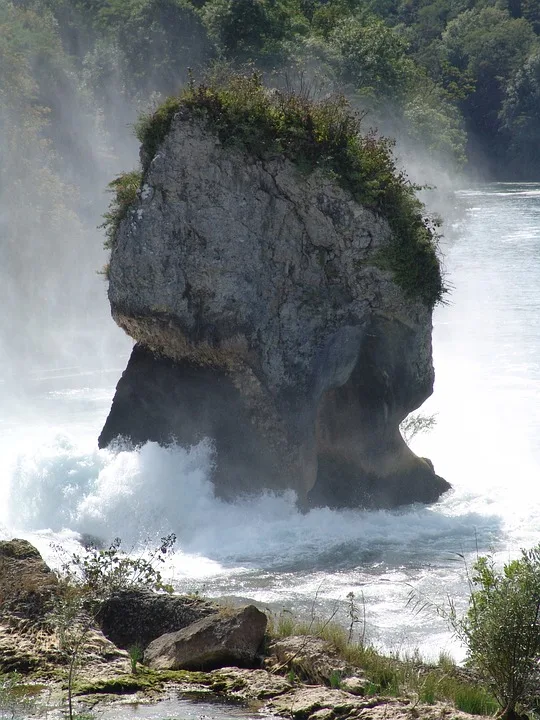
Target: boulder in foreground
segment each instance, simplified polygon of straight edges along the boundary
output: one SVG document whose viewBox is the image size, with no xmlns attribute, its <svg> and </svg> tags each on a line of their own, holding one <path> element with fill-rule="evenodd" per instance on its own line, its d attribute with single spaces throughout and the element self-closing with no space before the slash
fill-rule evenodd
<svg viewBox="0 0 540 720">
<path fill-rule="evenodd" d="M 252 667 L 257 665 L 258 652 L 263 641 L 267 623 L 267 616 L 252 605 L 237 610 L 217 613 L 201 620 L 177 632 L 166 634 L 150 643 L 144 654 L 144 662 L 154 670 L 209 670 L 231 665 L 237 665 L 241 667 Z"/>
<path fill-rule="evenodd" d="M 117 591 L 102 602 L 96 619 L 104 635 L 118 647 L 128 650 L 135 645 L 143 649 L 153 640 L 165 634 L 182 629 L 207 616 L 217 612 L 217 605 L 197 597 L 160 594 L 147 590 L 134 590 Z"/>
</svg>

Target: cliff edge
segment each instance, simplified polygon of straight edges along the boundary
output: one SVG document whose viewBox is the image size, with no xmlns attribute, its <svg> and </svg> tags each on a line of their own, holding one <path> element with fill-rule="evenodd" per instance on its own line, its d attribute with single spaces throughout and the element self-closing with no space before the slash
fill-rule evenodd
<svg viewBox="0 0 540 720">
<path fill-rule="evenodd" d="M 443 290 L 432 237 L 405 181 L 397 175 L 371 178 L 367 170 L 355 185 L 332 168 L 340 155 L 330 155 L 326 143 L 317 157 L 317 135 L 322 106 L 268 92 L 256 80 L 237 80 L 271 109 L 295 103 L 307 113 L 298 125 L 308 136 L 311 159 L 301 147 L 299 164 L 286 129 L 254 138 L 246 132 L 247 115 L 238 115 L 239 99 L 232 113 L 230 97 L 208 87 L 193 88 L 143 121 L 142 176 L 129 175 L 128 203 L 118 195 L 115 213 L 109 216 L 111 244 L 109 295 L 113 318 L 137 342 L 98 442 L 102 448 L 121 436 L 136 444 L 148 442 L 192 444 L 208 436 L 215 450 L 214 481 L 218 494 L 229 499 L 241 493 L 292 488 L 302 505 L 393 507 L 404 503 L 435 501 L 450 485 L 434 473 L 431 463 L 414 455 L 400 436 L 399 423 L 431 394 L 434 380 L 431 346 L 431 308 Z M 359 140 L 356 162 L 367 164 L 368 153 L 391 165 L 389 148 L 372 137 Z M 117 192 L 127 187 L 117 180 Z M 325 121 L 332 132 L 331 115 Z"/>
</svg>

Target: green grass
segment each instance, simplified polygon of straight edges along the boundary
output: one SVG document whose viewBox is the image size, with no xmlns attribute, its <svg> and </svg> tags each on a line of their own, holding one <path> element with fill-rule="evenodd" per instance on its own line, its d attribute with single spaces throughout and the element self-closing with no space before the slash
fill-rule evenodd
<svg viewBox="0 0 540 720">
<path fill-rule="evenodd" d="M 457 709 L 475 715 L 493 715 L 498 709 L 497 702 L 487 689 L 471 681 L 464 680 L 452 657 L 442 652 L 437 664 L 426 663 L 418 653 L 404 657 L 384 655 L 371 646 L 348 641 L 348 632 L 339 624 L 314 618 L 310 621 L 298 620 L 289 612 L 283 612 L 270 618 L 269 633 L 273 638 L 282 638 L 293 635 L 310 635 L 319 637 L 331 643 L 341 658 L 351 667 L 360 669 L 368 681 L 366 695 L 395 697 L 406 696 L 417 698 L 420 703 L 433 704 L 440 701 L 453 704 Z M 335 675 L 335 687 L 339 687 L 344 677 Z"/>
<path fill-rule="evenodd" d="M 121 222 L 126 215 L 130 207 L 137 198 L 137 193 L 141 186 L 142 178 L 142 174 L 139 170 L 123 173 L 110 183 L 108 187 L 109 191 L 113 193 L 113 197 L 108 210 L 104 215 L 104 221 L 101 227 L 105 228 L 106 239 L 103 247 L 109 250 L 113 248 L 116 240 L 116 234 Z M 104 269 L 103 273 L 108 280 L 108 273 L 109 269 L 107 264 Z"/>
<path fill-rule="evenodd" d="M 185 119 L 197 117 L 203 119 L 211 132 L 215 133 L 224 146 L 240 148 L 255 157 L 263 159 L 278 155 L 284 156 L 297 165 L 302 172 L 310 173 L 318 169 L 329 175 L 359 202 L 384 216 L 392 229 L 392 241 L 378 254 L 376 265 L 392 272 L 396 281 L 408 296 L 422 301 L 429 306 L 441 301 L 446 291 L 437 254 L 437 237 L 426 225 L 423 208 L 415 193 L 416 189 L 398 169 L 392 151 L 393 143 L 371 132 L 363 133 L 360 116 L 354 111 L 345 97 L 337 95 L 316 102 L 300 94 L 266 89 L 258 73 L 249 76 L 230 74 L 225 77 L 211 78 L 197 85 L 193 81 L 176 97 L 169 98 L 152 113 L 142 115 L 135 127 L 136 134 L 142 145 L 143 171 L 147 169 L 169 130 L 173 119 L 182 110 Z M 117 213 L 113 210 L 113 219 L 109 226 L 113 236 Z M 123 202 L 117 202 L 117 207 L 124 207 Z"/>
</svg>

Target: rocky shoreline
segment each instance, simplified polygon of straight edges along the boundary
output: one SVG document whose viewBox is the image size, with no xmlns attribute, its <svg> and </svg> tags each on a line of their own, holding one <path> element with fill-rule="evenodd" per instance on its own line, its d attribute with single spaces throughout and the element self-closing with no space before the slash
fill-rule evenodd
<svg viewBox="0 0 540 720">
<path fill-rule="evenodd" d="M 168 697 L 215 698 L 228 703 L 239 703 L 255 712 L 300 720 L 351 720 L 355 718 L 422 718 L 430 719 L 471 717 L 445 702 L 421 702 L 418 693 L 389 696 L 380 693 L 366 669 L 347 660 L 330 641 L 318 636 L 300 635 L 278 638 L 267 631 L 268 617 L 252 605 L 238 608 L 221 606 L 198 597 L 159 594 L 144 590 L 120 591 L 101 604 L 79 650 L 76 672 L 68 689 L 69 658 L 58 629 L 58 579 L 30 543 L 17 539 L 0 543 L 0 708 L 30 697 L 34 716 L 62 707 L 69 689 L 77 713 L 129 697 L 131 701 L 156 703 Z M 428 674 L 429 668 L 418 665 L 414 672 Z M 143 651 L 134 659 L 133 647 Z"/>
</svg>

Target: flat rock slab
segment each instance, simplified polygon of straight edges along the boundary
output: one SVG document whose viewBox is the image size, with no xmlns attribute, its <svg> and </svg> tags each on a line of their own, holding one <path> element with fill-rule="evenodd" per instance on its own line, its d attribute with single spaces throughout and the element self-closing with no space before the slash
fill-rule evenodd
<svg viewBox="0 0 540 720">
<path fill-rule="evenodd" d="M 341 690 L 315 686 L 311 687 L 301 686 L 272 700 L 267 706 L 270 711 L 280 715 L 296 718 L 304 718 L 316 717 L 322 720 L 327 717 L 357 717 L 361 711 L 366 709 L 370 710 L 379 704 L 388 702 L 386 700 L 378 698 L 360 699 Z"/>
<path fill-rule="evenodd" d="M 165 634 L 150 643 L 144 654 L 144 662 L 154 670 L 210 670 L 233 664 L 245 667 L 252 667 L 256 662 L 257 654 L 263 640 L 268 618 L 252 604 L 238 610 L 216 613 L 200 620 L 177 632 Z"/>
<path fill-rule="evenodd" d="M 273 674 L 265 670 L 230 667 L 212 671 L 211 676 L 217 678 L 212 687 L 214 691 L 218 691 L 230 697 L 246 700 L 263 700 L 274 698 L 291 690 L 293 686 L 285 677 Z"/>
<path fill-rule="evenodd" d="M 410 720 L 418 719 L 425 720 L 461 720 L 470 719 L 474 717 L 442 703 L 436 703 L 432 705 L 420 704 L 408 699 L 376 697 L 361 699 L 336 689 L 301 686 L 297 689 L 283 694 L 266 704 L 265 711 L 297 720 Z"/>
</svg>

